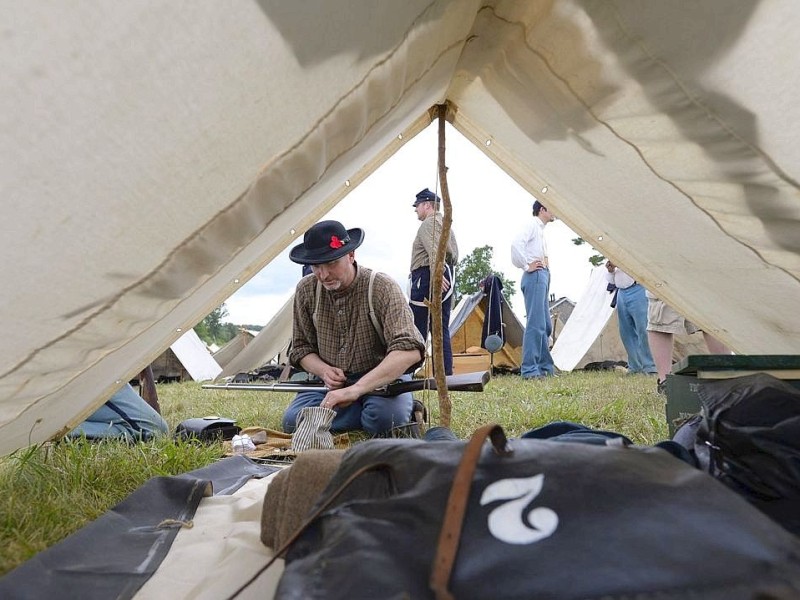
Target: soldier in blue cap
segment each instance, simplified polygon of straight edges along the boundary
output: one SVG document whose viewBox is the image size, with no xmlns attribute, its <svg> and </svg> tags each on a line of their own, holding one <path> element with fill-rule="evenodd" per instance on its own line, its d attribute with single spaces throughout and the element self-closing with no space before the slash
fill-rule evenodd
<svg viewBox="0 0 800 600">
<path fill-rule="evenodd" d="M 430 327 L 429 308 L 424 302 L 431 297 L 431 269 L 435 263 L 437 250 L 443 227 L 442 216 L 439 210 L 441 199 L 427 188 L 417 194 L 413 206 L 421 223 L 412 246 L 410 285 L 410 304 L 414 317 L 414 322 L 422 337 L 426 340 Z M 442 292 L 442 312 L 443 350 L 445 375 L 453 375 L 453 361 L 449 325 L 454 287 L 454 269 L 458 259 L 458 249 L 454 233 L 451 229 L 447 243 L 443 278 L 440 284 Z"/>
</svg>

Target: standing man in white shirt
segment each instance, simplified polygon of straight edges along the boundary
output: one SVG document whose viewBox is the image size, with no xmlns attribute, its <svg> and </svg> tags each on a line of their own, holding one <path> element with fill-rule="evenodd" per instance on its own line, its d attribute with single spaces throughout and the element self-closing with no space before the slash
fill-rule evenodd
<svg viewBox="0 0 800 600">
<path fill-rule="evenodd" d="M 533 205 L 533 219 L 514 240 L 511 247 L 511 258 L 514 265 L 523 270 L 521 285 L 526 307 L 526 325 L 523 341 L 521 376 L 526 379 L 538 379 L 554 375 L 554 365 L 549 349 L 549 338 L 552 332 L 548 301 L 550 276 L 544 230 L 546 224 L 555 220 L 555 216 L 537 200 Z"/>
<path fill-rule="evenodd" d="M 648 321 L 648 301 L 645 288 L 609 260 L 606 264 L 607 272 L 606 276 L 609 283 L 609 291 L 615 295 L 611 306 L 616 305 L 620 337 L 626 351 L 628 359 L 628 373 L 656 374 L 657 370 L 653 358 L 648 341 L 647 325 Z"/>
</svg>

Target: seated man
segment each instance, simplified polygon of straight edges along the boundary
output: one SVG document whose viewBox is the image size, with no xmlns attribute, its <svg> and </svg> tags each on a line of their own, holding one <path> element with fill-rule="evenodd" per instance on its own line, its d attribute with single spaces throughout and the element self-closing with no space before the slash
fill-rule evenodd
<svg viewBox="0 0 800 600">
<path fill-rule="evenodd" d="M 81 424 L 69 433 L 67 437 L 76 438 L 84 436 L 88 439 L 115 438 L 125 439 L 131 441 L 147 440 L 158 435 L 167 434 L 169 430 L 167 423 L 143 398 L 136 393 L 130 384 L 126 384 Z"/>
<path fill-rule="evenodd" d="M 354 252 L 363 242 L 364 232 L 358 228 L 347 230 L 338 221 L 321 221 L 307 230 L 303 242 L 291 249 L 290 258 L 294 263 L 311 265 L 313 276 L 306 276 L 297 285 L 294 302 L 292 347 L 289 357 L 291 364 L 319 377 L 329 391 L 299 392 L 284 414 L 282 426 L 285 432 L 294 432 L 298 415 L 303 407 L 320 406 L 334 409 L 337 413 L 330 428 L 334 431 L 363 430 L 373 435 L 385 433 L 394 427 L 408 423 L 412 412 L 413 398 L 411 392 L 392 397 L 370 395 L 371 391 L 396 379 L 420 364 L 424 356 L 424 343 L 414 324 L 412 313 L 398 284 L 387 275 L 374 272 L 355 263 Z"/>
</svg>

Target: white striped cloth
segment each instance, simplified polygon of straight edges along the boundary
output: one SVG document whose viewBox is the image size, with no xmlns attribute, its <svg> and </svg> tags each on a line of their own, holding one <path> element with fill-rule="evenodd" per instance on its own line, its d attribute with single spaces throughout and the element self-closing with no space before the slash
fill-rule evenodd
<svg viewBox="0 0 800 600">
<path fill-rule="evenodd" d="M 292 437 L 292 451 L 299 452 L 311 449 L 334 449 L 333 437 L 330 428 L 336 413 L 332 408 L 316 407 L 306 407 L 302 408 L 297 418 L 297 427 Z"/>
</svg>

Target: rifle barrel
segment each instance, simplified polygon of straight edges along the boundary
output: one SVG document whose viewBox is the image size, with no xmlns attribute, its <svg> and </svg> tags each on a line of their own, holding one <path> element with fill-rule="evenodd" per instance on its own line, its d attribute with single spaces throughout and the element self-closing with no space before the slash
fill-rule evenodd
<svg viewBox="0 0 800 600">
<path fill-rule="evenodd" d="M 309 392 L 314 391 L 325 392 L 329 391 L 327 387 L 323 385 L 282 383 L 266 384 L 252 384 L 230 383 L 228 384 L 203 384 L 201 389 L 234 390 L 267 391 L 270 392 Z"/>
<path fill-rule="evenodd" d="M 329 389 L 323 384 L 306 384 L 299 382 L 277 382 L 264 384 L 248 383 L 203 384 L 202 389 L 231 390 L 243 390 L 277 392 L 307 392 L 311 391 L 327 393 Z M 466 391 L 477 392 L 482 391 L 490 378 L 490 373 L 486 371 L 447 376 L 446 381 L 448 389 L 455 391 Z M 413 379 L 409 381 L 396 381 L 376 389 L 369 393 L 375 395 L 393 396 L 401 393 L 436 389 L 435 379 L 429 378 L 427 379 Z"/>
</svg>

